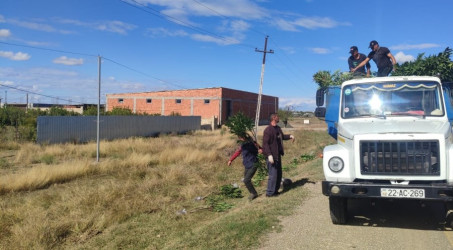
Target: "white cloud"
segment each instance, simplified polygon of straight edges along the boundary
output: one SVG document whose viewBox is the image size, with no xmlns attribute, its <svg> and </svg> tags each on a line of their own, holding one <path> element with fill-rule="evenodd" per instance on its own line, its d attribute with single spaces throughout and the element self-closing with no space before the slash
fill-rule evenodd
<svg viewBox="0 0 453 250">
<path fill-rule="evenodd" d="M 119 21 L 109 21 L 98 24 L 96 27 L 96 29 L 103 31 L 105 31 L 126 35 L 128 31 L 135 29 L 137 27 L 134 25 L 130 24 Z"/>
<path fill-rule="evenodd" d="M 283 19 L 277 19 L 274 24 L 282 30 L 287 31 L 298 31 L 297 27 L 294 24 L 294 23 L 287 21 Z"/>
<path fill-rule="evenodd" d="M 30 59 L 31 57 L 29 54 L 20 52 L 14 53 L 15 52 L 5 51 L 0 51 L 0 57 L 4 57 L 14 61 L 25 61 Z"/>
<path fill-rule="evenodd" d="M 136 28 L 136 26 L 135 25 L 116 20 L 110 21 L 85 22 L 78 20 L 70 19 L 54 18 L 55 21 L 60 23 L 84 27 L 98 30 L 121 34 L 122 35 L 126 35 L 128 31 L 130 31 Z"/>
<path fill-rule="evenodd" d="M 34 30 L 52 33 L 70 34 L 74 32 L 71 31 L 57 29 L 50 25 L 40 22 L 34 21 L 34 22 L 15 19 L 5 19 L 4 18 L 5 22 L 21 27 L 29 29 Z"/>
<path fill-rule="evenodd" d="M 7 81 L 9 80 L 5 81 L 0 81 L 0 84 L 3 85 L 10 86 L 14 85 L 14 82 L 12 81 Z"/>
<path fill-rule="evenodd" d="M 190 16 L 203 16 L 207 17 L 214 16 L 219 16 L 232 17 L 244 19 L 260 19 L 268 15 L 267 10 L 261 7 L 253 1 L 247 0 L 231 0 L 227 1 L 221 0 L 213 0 L 208 2 L 204 1 L 182 0 L 175 1 L 161 0 L 137 0 L 128 2 L 135 5 L 137 1 L 141 5 L 145 5 L 149 4 L 156 5 L 163 7 L 162 13 L 185 21 Z"/>
<path fill-rule="evenodd" d="M 342 23 L 335 21 L 328 17 L 303 17 L 305 18 L 300 18 L 294 21 L 295 25 L 309 29 L 326 28 L 333 28 L 342 25 L 347 26 L 351 25 L 350 24 L 346 22 Z"/>
<path fill-rule="evenodd" d="M 430 43 L 424 43 L 420 44 L 403 44 L 392 46 L 391 45 L 390 49 L 395 50 L 407 50 L 420 49 L 424 49 L 442 47 L 438 44 Z"/>
<path fill-rule="evenodd" d="M 11 36 L 11 34 L 10 30 L 6 29 L 0 29 L 0 38 L 6 38 Z"/>
<path fill-rule="evenodd" d="M 220 45 L 227 45 L 238 44 L 241 42 L 237 40 L 237 39 L 229 37 L 225 37 L 224 39 L 219 38 L 208 35 L 198 34 L 194 34 L 190 37 L 194 40 L 206 42 L 213 42 Z"/>
<path fill-rule="evenodd" d="M 276 19 L 275 25 L 281 29 L 287 31 L 297 31 L 301 28 L 311 29 L 326 28 L 334 28 L 340 26 L 350 26 L 351 24 L 347 22 L 339 22 L 332 19 L 328 17 L 302 17 L 292 21 L 281 19 Z"/>
<path fill-rule="evenodd" d="M 0 23 L 2 23 L 6 22 L 4 16 L 2 15 L 0 15 Z"/>
<path fill-rule="evenodd" d="M 314 111 L 315 107 L 316 107 L 315 98 L 307 98 L 289 97 L 287 98 L 279 98 L 279 108 L 290 107 L 295 110 L 306 111 Z"/>
<path fill-rule="evenodd" d="M 242 32 L 246 31 L 250 28 L 250 24 L 242 20 L 233 20 L 235 21 L 231 21 L 230 26 L 231 26 L 231 30 L 235 32 Z"/>
<path fill-rule="evenodd" d="M 415 59 L 415 57 L 411 55 L 407 55 L 402 52 L 399 52 L 394 56 L 397 62 L 397 63 L 401 64 L 407 62 L 414 61 Z"/>
<path fill-rule="evenodd" d="M 120 83 L 120 88 L 128 91 L 133 90 L 141 90 L 145 89 L 145 85 L 141 83 Z"/>
<path fill-rule="evenodd" d="M 313 53 L 318 54 L 327 54 L 332 52 L 329 49 L 325 48 L 312 48 L 310 49 Z"/>
<path fill-rule="evenodd" d="M 181 37 L 188 36 L 188 33 L 182 30 L 179 30 L 171 31 L 167 29 L 163 28 L 150 28 L 146 30 L 145 34 L 151 37 Z"/>
<path fill-rule="evenodd" d="M 76 59 L 78 58 L 69 58 L 65 56 L 62 56 L 53 60 L 53 63 L 67 65 L 71 66 L 76 65 L 82 65 L 84 61 L 82 58 Z"/>
</svg>

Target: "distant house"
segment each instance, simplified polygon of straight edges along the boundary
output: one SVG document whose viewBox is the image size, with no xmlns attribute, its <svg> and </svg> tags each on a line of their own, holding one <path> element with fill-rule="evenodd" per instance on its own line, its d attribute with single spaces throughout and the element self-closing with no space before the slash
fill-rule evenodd
<svg viewBox="0 0 453 250">
<path fill-rule="evenodd" d="M 90 106 L 97 106 L 97 104 L 77 104 L 73 105 L 65 104 L 57 104 L 37 103 L 30 103 L 26 104 L 14 103 L 8 103 L 7 106 L 11 106 L 23 109 L 38 109 L 44 111 L 46 111 L 53 107 L 59 107 L 68 111 L 71 112 L 71 111 L 79 114 L 83 114 L 84 109 L 85 110 Z M 101 105 L 101 110 L 104 106 L 105 105 Z M 6 104 L 2 104 L 2 108 L 4 105 Z"/>
<path fill-rule="evenodd" d="M 110 111 L 114 108 L 127 108 L 136 113 L 158 114 L 164 116 L 177 114 L 185 116 L 201 116 L 202 119 L 216 119 L 216 124 L 219 125 L 223 124 L 229 116 L 233 115 L 240 111 L 251 118 L 255 120 L 258 97 L 258 94 L 249 92 L 220 87 L 213 88 L 193 89 L 150 92 L 111 94 L 106 94 L 106 111 Z M 260 111 L 260 120 L 266 120 L 270 114 L 278 111 L 278 97 L 262 95 L 262 99 Z"/>
</svg>

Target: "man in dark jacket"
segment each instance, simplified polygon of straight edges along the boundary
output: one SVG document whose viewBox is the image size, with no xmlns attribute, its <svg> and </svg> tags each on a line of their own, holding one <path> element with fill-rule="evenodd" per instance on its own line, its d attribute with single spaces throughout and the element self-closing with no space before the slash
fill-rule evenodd
<svg viewBox="0 0 453 250">
<path fill-rule="evenodd" d="M 250 201 L 258 197 L 258 194 L 252 183 L 252 179 L 257 170 L 256 162 L 258 161 L 257 155 L 263 151 L 260 146 L 248 136 L 245 136 L 238 136 L 240 142 L 240 146 L 230 158 L 228 162 L 229 167 L 233 161 L 241 154 L 243 159 L 243 164 L 245 168 L 244 173 L 244 177 L 243 181 L 246 187 L 250 193 L 249 198 Z"/>
<path fill-rule="evenodd" d="M 283 140 L 287 140 L 291 139 L 294 141 L 294 135 L 287 135 L 283 134 L 281 128 L 277 125 L 279 121 L 279 117 L 276 113 L 272 113 L 270 117 L 270 125 L 264 130 L 263 139 L 263 153 L 266 157 L 266 161 L 268 170 L 268 185 L 266 195 L 268 197 L 278 196 L 278 191 L 280 187 L 282 176 L 282 171 L 281 156 L 284 156 Z"/>
<path fill-rule="evenodd" d="M 358 66 L 350 71 L 354 72 L 357 70 L 362 67 L 372 59 L 376 64 L 378 69 L 377 77 L 383 77 L 388 76 L 394 69 L 395 71 L 396 61 L 394 57 L 391 53 L 389 49 L 385 47 L 380 47 L 377 41 L 373 40 L 372 42 L 371 40 L 369 47 L 372 51 L 369 54 L 367 58 L 358 65 Z"/>
<path fill-rule="evenodd" d="M 367 56 L 363 54 L 358 52 L 358 47 L 356 46 L 352 46 L 349 53 L 352 55 L 348 58 L 348 63 L 350 71 L 352 72 L 355 77 L 369 77 L 370 75 L 371 70 L 370 69 L 371 67 L 369 62 L 360 68 L 359 68 L 353 72 L 352 70 L 353 69 L 363 61 L 366 60 Z M 366 66 L 366 71 L 365 69 Z"/>
</svg>

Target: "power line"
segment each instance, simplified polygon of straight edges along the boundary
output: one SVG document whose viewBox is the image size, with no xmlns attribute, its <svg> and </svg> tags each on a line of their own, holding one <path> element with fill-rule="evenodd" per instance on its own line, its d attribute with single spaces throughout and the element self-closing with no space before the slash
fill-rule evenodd
<svg viewBox="0 0 453 250">
<path fill-rule="evenodd" d="M 8 88 L 13 89 L 24 92 L 35 95 L 46 97 L 59 100 L 66 101 L 70 103 L 73 102 L 80 104 L 84 104 L 85 103 L 77 102 L 72 100 L 64 99 L 59 97 L 47 95 L 41 94 L 34 92 L 26 90 L 25 90 L 15 87 L 10 86 L 0 83 L 0 87 L 1 86 Z"/>
<path fill-rule="evenodd" d="M 147 74 L 137 70 L 125 65 L 108 58 L 104 57 L 101 57 L 104 59 L 120 66 L 135 72 L 151 78 L 159 81 L 165 83 L 181 88 L 187 88 L 184 86 L 180 85 L 163 80 L 153 76 Z"/>
<path fill-rule="evenodd" d="M 295 69 L 299 68 L 297 66 L 292 60 L 286 53 L 282 53 L 286 56 L 286 59 L 290 62 L 291 62 Z M 282 51 L 284 52 L 284 51 L 281 47 L 276 44 L 275 40 L 271 38 L 271 43 L 272 43 L 278 48 Z M 290 70 L 291 71 L 296 75 L 297 75 L 294 71 Z M 288 70 L 289 69 L 291 68 L 287 66 Z M 284 62 L 283 59 L 282 62 Z"/>
<path fill-rule="evenodd" d="M 212 32 L 195 26 L 189 23 L 179 19 L 166 14 L 161 13 L 161 12 L 146 5 L 140 3 L 135 0 L 120 0 L 120 1 L 133 7 L 163 19 L 185 27 L 197 32 L 200 32 L 212 37 L 217 38 L 226 42 L 235 45 L 248 47 L 255 48 L 256 46 L 241 43 L 237 44 L 238 40 L 225 37 Z M 135 5 L 130 3 L 131 2 L 135 3 Z M 136 5 L 138 5 L 144 8 L 141 8 Z M 152 11 L 150 11 L 146 10 L 148 9 Z"/>
<path fill-rule="evenodd" d="M 154 79 L 158 80 L 163 83 L 169 84 L 180 88 L 186 88 L 186 87 L 173 83 L 163 80 L 140 71 L 108 58 L 104 57 L 101 58 L 104 59 L 127 69 Z M 5 44 L 20 47 L 32 48 L 34 49 L 48 51 L 62 53 L 74 54 L 87 56 L 94 57 L 98 57 L 97 55 L 93 55 L 89 54 L 67 51 L 51 49 L 36 47 L 25 45 L 10 43 L 2 42 L 0 41 L 1 44 Z"/>
<path fill-rule="evenodd" d="M 191 0 L 194 2 L 200 5 L 214 13 L 222 17 L 231 21 L 231 18 L 222 14 L 211 7 L 197 0 Z M 290 61 L 296 70 L 297 68 L 296 64 L 292 61 L 281 47 L 276 44 L 275 40 L 271 38 L 271 42 L 275 45 L 274 46 L 280 49 L 281 52 L 282 50 L 284 57 L 285 55 L 289 63 Z M 293 74 L 297 77 L 298 76 L 286 62 L 280 58 L 279 54 L 277 54 L 277 59 Z M 266 36 L 264 33 L 255 29 L 249 29 L 259 34 Z"/>
<path fill-rule="evenodd" d="M 0 41 L 1 44 L 4 44 L 14 46 L 30 48 L 39 50 L 43 50 L 55 52 L 70 54 L 80 55 L 92 57 L 98 57 L 95 55 L 91 55 L 91 54 L 75 52 L 60 50 L 44 48 L 37 47 L 26 45 L 13 44 L 13 43 L 2 42 Z"/>
<path fill-rule="evenodd" d="M 231 21 L 231 18 L 222 14 L 214 9 L 204 4 L 199 1 L 195 0 L 191 0 L 198 4 L 213 12 L 214 13 L 215 13 L 220 16 Z M 261 35 L 266 36 L 266 34 L 260 31 L 253 29 L 249 29 Z"/>
</svg>

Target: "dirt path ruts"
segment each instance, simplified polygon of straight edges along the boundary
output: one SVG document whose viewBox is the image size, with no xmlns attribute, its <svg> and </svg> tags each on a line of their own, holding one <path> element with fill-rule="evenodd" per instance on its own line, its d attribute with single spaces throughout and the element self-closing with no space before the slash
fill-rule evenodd
<svg viewBox="0 0 453 250">
<path fill-rule="evenodd" d="M 354 201 L 350 203 L 349 221 L 347 225 L 333 225 L 330 220 L 328 204 L 328 198 L 322 195 L 320 182 L 314 184 L 308 183 L 303 186 L 310 192 L 309 198 L 303 202 L 293 215 L 281 219 L 282 231 L 270 233 L 263 238 L 263 244 L 259 249 L 390 249 L 453 249 L 453 231 L 443 229 L 443 205 L 438 203 L 427 203 L 423 205 L 416 201 L 398 202 L 378 201 L 374 203 L 367 201 Z"/>
</svg>

